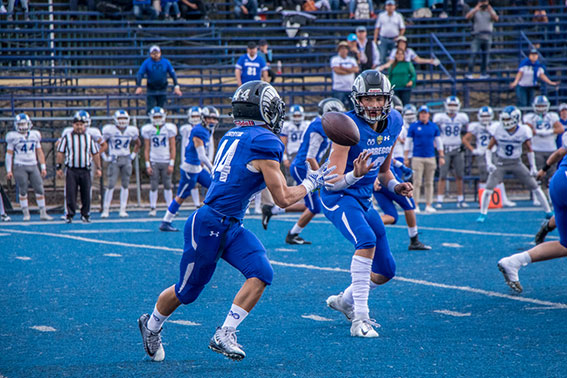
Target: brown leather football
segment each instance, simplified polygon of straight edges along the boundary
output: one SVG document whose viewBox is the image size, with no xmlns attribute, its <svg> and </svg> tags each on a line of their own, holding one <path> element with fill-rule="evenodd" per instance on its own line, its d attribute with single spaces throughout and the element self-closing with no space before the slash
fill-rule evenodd
<svg viewBox="0 0 567 378">
<path fill-rule="evenodd" d="M 352 146 L 357 144 L 360 140 L 360 134 L 357 126 L 353 120 L 343 113 L 337 112 L 326 112 L 321 119 L 323 129 L 327 137 L 331 139 L 335 143 L 345 146 Z"/>
</svg>

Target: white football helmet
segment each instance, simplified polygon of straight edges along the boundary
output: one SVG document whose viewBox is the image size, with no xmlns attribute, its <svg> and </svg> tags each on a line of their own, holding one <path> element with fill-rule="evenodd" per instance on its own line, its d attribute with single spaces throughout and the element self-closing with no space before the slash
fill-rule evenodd
<svg viewBox="0 0 567 378">
<path fill-rule="evenodd" d="M 520 122 L 522 116 L 520 111 L 517 107 L 513 106 L 507 106 L 501 111 L 500 116 L 500 122 L 503 128 L 507 130 L 510 130 L 516 127 Z"/>
<path fill-rule="evenodd" d="M 187 114 L 188 120 L 190 125 L 195 126 L 201 122 L 201 111 L 200 107 L 196 106 L 194 106 L 189 109 Z"/>
<path fill-rule="evenodd" d="M 551 105 L 549 99 L 545 96 L 541 95 L 535 97 L 532 103 L 532 107 L 535 113 L 543 116 L 547 113 L 548 113 L 550 106 Z"/>
<path fill-rule="evenodd" d="M 402 113 L 404 121 L 409 125 L 417 121 L 417 110 L 415 106 L 411 104 L 408 104 L 404 106 Z"/>
<path fill-rule="evenodd" d="M 149 115 L 152 125 L 159 127 L 163 126 L 165 124 L 166 120 L 166 112 L 163 108 L 159 107 L 156 106 L 151 109 Z"/>
<path fill-rule="evenodd" d="M 298 105 L 292 105 L 289 112 L 291 120 L 296 126 L 299 126 L 304 120 L 304 109 L 302 106 Z"/>
<path fill-rule="evenodd" d="M 115 112 L 113 117 L 114 123 L 118 128 L 123 129 L 124 129 L 129 126 L 130 122 L 130 118 L 128 112 L 124 110 L 120 109 Z"/>
<path fill-rule="evenodd" d="M 445 99 L 444 104 L 445 112 L 448 114 L 455 114 L 460 110 L 461 104 L 461 103 L 458 97 L 454 96 L 450 96 Z"/>
<path fill-rule="evenodd" d="M 492 108 L 488 106 L 482 106 L 478 111 L 477 115 L 479 123 L 484 126 L 490 126 L 491 123 L 494 117 L 494 113 Z"/>
<path fill-rule="evenodd" d="M 32 126 L 32 123 L 30 118 L 27 114 L 23 113 L 19 113 L 15 118 L 14 123 L 14 127 L 17 132 L 24 134 L 31 130 Z"/>
</svg>

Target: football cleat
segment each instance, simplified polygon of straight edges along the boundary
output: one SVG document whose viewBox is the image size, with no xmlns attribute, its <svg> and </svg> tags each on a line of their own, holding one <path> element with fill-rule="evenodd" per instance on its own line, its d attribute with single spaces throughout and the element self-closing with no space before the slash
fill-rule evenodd
<svg viewBox="0 0 567 378">
<path fill-rule="evenodd" d="M 22 210 L 23 214 L 23 221 L 30 221 L 31 217 L 30 215 L 29 208 L 28 209 L 27 207 Z"/>
<path fill-rule="evenodd" d="M 119 217 L 124 218 L 129 217 L 129 214 L 124 210 L 120 210 L 119 215 Z"/>
<path fill-rule="evenodd" d="M 7 214 L 1 214 L 0 216 L 2 221 L 4 222 L 8 222 L 12 220 L 11 219 Z"/>
<path fill-rule="evenodd" d="M 516 203 L 512 201 L 508 200 L 510 199 L 506 199 L 502 201 L 503 206 L 506 207 L 515 207 L 516 205 Z"/>
<path fill-rule="evenodd" d="M 169 222 L 162 221 L 162 222 L 159 228 L 160 231 L 169 232 L 175 232 L 179 231 L 177 228 L 173 227 L 171 223 Z"/>
<path fill-rule="evenodd" d="M 289 231 L 288 233 L 285 240 L 285 241 L 287 244 L 298 245 L 306 245 L 313 244 L 309 241 L 307 241 L 300 237 L 299 234 L 291 234 Z"/>
<path fill-rule="evenodd" d="M 217 327 L 216 331 L 209 343 L 209 349 L 224 355 L 229 358 L 233 360 L 238 361 L 242 360 L 246 355 L 242 349 L 241 345 L 237 343 L 236 330 L 234 327 Z"/>
<path fill-rule="evenodd" d="M 519 267 L 514 266 L 509 257 L 501 259 L 498 263 L 498 268 L 502 273 L 506 282 L 511 289 L 518 293 L 520 293 L 524 290 L 519 281 L 518 270 L 519 272 Z"/>
<path fill-rule="evenodd" d="M 64 222 L 68 224 L 72 223 L 72 217 L 66 216 L 64 221 L 66 221 Z"/>
<path fill-rule="evenodd" d="M 381 326 L 371 319 L 354 319 L 352 323 L 350 333 L 351 331 L 351 336 L 355 337 L 372 338 L 378 337 L 380 335 L 374 330 L 373 326 L 379 327 Z"/>
<path fill-rule="evenodd" d="M 462 201 L 458 201 L 460 202 L 457 202 L 457 208 L 468 208 L 469 206 L 466 202 Z"/>
<path fill-rule="evenodd" d="M 45 209 L 40 209 L 40 220 L 45 221 L 50 221 L 54 218 L 49 215 L 47 213 Z"/>
<path fill-rule="evenodd" d="M 542 224 L 539 230 L 535 236 L 535 244 L 537 245 L 543 243 L 545 240 L 545 238 L 550 231 L 551 231 L 549 227 L 549 220 L 546 219 Z"/>
<path fill-rule="evenodd" d="M 268 223 L 269 221 L 273 214 L 272 215 L 272 210 L 273 206 L 267 205 L 263 205 L 262 208 L 262 225 L 265 231 L 266 229 L 267 231 Z"/>
<path fill-rule="evenodd" d="M 108 210 L 104 210 L 101 214 L 101 218 L 108 218 L 109 216 L 109 212 Z"/>
<path fill-rule="evenodd" d="M 414 210 L 414 211 L 416 214 L 420 214 L 421 212 L 420 208 L 416 203 L 416 206 Z"/>
<path fill-rule="evenodd" d="M 88 216 L 81 216 L 81 218 L 82 222 L 86 224 L 91 223 L 90 217 Z"/>
<path fill-rule="evenodd" d="M 438 211 L 435 208 L 429 205 L 425 207 L 425 213 L 432 214 L 430 213 L 435 213 Z"/>
<path fill-rule="evenodd" d="M 333 295 L 328 297 L 326 301 L 327 306 L 331 308 L 344 314 L 348 321 L 351 322 L 354 317 L 354 306 L 348 304 L 344 302 L 342 298 L 344 292 L 342 292 L 337 295 Z"/>
<path fill-rule="evenodd" d="M 439 202 L 438 201 L 435 205 L 435 208 L 440 209 L 443 207 L 443 203 Z"/>
<path fill-rule="evenodd" d="M 410 238 L 411 241 L 409 247 L 408 245 L 408 250 L 430 250 L 432 249 L 431 246 L 426 245 L 419 241 L 417 234 L 416 236 Z"/>
<path fill-rule="evenodd" d="M 480 223 L 484 223 L 486 219 L 486 214 L 480 214 L 476 220 L 476 222 Z"/>
<path fill-rule="evenodd" d="M 138 320 L 138 324 L 143 341 L 144 348 L 149 357 L 154 361 L 159 362 L 164 360 L 165 354 L 163 346 L 161 340 L 161 334 L 162 328 L 157 332 L 153 332 L 147 328 L 147 324 L 150 317 L 150 315 L 146 313 L 141 316 Z"/>
<path fill-rule="evenodd" d="M 148 216 L 153 217 L 155 217 L 157 214 L 157 212 L 155 208 L 153 208 L 149 211 Z"/>
</svg>

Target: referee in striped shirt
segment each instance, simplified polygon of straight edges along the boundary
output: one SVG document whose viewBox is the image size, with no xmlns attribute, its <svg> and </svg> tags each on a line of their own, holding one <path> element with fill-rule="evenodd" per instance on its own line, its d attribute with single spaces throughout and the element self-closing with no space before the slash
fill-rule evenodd
<svg viewBox="0 0 567 378">
<path fill-rule="evenodd" d="M 92 161 L 94 160 L 96 172 L 94 176 L 99 177 L 102 175 L 98 144 L 85 132 L 87 119 L 78 112 L 73 119 L 73 132 L 68 134 L 62 139 L 57 151 L 57 160 L 56 173 L 59 178 L 63 178 L 63 162 L 66 168 L 66 200 L 67 214 L 66 223 L 71 223 L 76 211 L 77 190 L 80 186 L 81 206 L 81 218 L 84 223 L 90 223 L 91 179 L 90 170 Z"/>
</svg>

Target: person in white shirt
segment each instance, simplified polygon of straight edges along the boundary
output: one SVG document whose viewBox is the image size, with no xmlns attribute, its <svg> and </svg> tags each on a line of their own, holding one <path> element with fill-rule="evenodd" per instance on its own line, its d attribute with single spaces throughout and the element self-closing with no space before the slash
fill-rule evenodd
<svg viewBox="0 0 567 378">
<path fill-rule="evenodd" d="M 10 131 L 6 136 L 7 145 L 6 158 L 6 169 L 7 173 L 6 177 L 9 181 L 14 177 L 19 188 L 19 199 L 24 221 L 31 220 L 28 203 L 28 190 L 30 183 L 35 192 L 36 197 L 36 201 L 40 210 L 40 220 L 52 220 L 53 218 L 47 214 L 44 194 L 43 179 L 47 174 L 44 154 L 41 145 L 41 135 L 39 131 L 35 130 L 31 130 L 32 123 L 28 115 L 24 113 L 21 113 L 16 116 L 14 123 L 15 131 Z M 42 170 L 38 169 L 38 160 L 41 168 Z"/>
<path fill-rule="evenodd" d="M 552 81 L 545 73 L 545 68 L 539 60 L 539 54 L 537 49 L 531 47 L 528 57 L 520 62 L 519 68 L 514 80 L 510 85 L 510 88 L 516 88 L 517 104 L 520 107 L 526 107 L 530 106 L 534 97 L 539 84 L 537 80 L 541 80 L 552 86 L 557 86 L 561 83 L 558 81 Z"/>
<path fill-rule="evenodd" d="M 201 121 L 201 108 L 197 106 L 192 106 L 188 111 L 187 115 L 188 119 L 188 123 L 181 126 L 179 130 L 181 137 L 181 149 L 182 157 L 185 152 L 186 147 L 189 143 L 189 138 L 192 130 L 194 126 L 198 125 Z M 193 201 L 195 208 L 200 207 L 200 200 L 199 189 L 200 188 L 196 187 L 191 190 L 191 197 Z M 212 154 L 214 152 L 214 148 L 210 148 L 210 146 L 214 146 L 214 141 L 212 133 L 210 142 L 208 146 L 208 156 L 210 161 L 214 160 Z"/>
<path fill-rule="evenodd" d="M 352 91 L 352 85 L 355 79 L 355 75 L 359 70 L 358 64 L 354 58 L 348 56 L 348 42 L 342 41 L 337 45 L 338 55 L 331 58 L 330 63 L 332 71 L 332 78 L 333 82 L 332 87 L 334 98 L 338 98 L 344 104 L 346 109 L 352 109 L 352 105 L 349 97 Z"/>
<path fill-rule="evenodd" d="M 445 158 L 445 163 L 440 166 L 437 193 L 437 202 L 436 207 L 441 209 L 444 199 L 446 179 L 449 171 L 452 168 L 455 179 L 457 190 L 457 207 L 468 207 L 464 199 L 463 176 L 464 178 L 464 155 L 462 147 L 462 135 L 466 130 L 469 120 L 468 116 L 464 112 L 459 112 L 461 104 L 459 99 L 455 96 L 448 96 L 445 101 L 445 113 L 436 113 L 433 118 L 433 122 L 439 127 L 444 148 Z"/>
<path fill-rule="evenodd" d="M 305 120 L 304 110 L 302 106 L 298 105 L 291 105 L 289 113 L 291 119 L 285 122 L 280 133 L 280 138 L 284 144 L 285 147 L 283 159 L 283 163 L 289 178 L 289 168 L 297 153 L 303 139 L 303 135 L 310 123 Z"/>
<path fill-rule="evenodd" d="M 101 149 L 103 158 L 108 164 L 107 172 L 108 182 L 104 197 L 103 211 L 100 218 L 108 218 L 114 191 L 119 175 L 121 179 L 120 208 L 119 217 L 128 217 L 126 209 L 129 193 L 129 184 L 132 171 L 132 162 L 136 157 L 140 147 L 141 143 L 139 139 L 139 130 L 134 126 L 130 126 L 130 118 L 128 113 L 124 110 L 117 110 L 113 117 L 114 124 L 109 124 L 104 126 L 102 131 L 103 139 L 106 143 L 105 147 Z"/>
<path fill-rule="evenodd" d="M 144 150 L 145 164 L 147 172 L 150 177 L 151 186 L 149 194 L 150 206 L 149 216 L 156 216 L 156 210 L 160 177 L 164 187 L 164 199 L 167 204 L 171 203 L 173 198 L 172 187 L 172 175 L 174 167 L 176 152 L 175 138 L 177 134 L 177 127 L 171 123 L 166 123 L 166 113 L 164 109 L 159 107 L 155 107 L 150 110 L 149 116 L 152 123 L 147 124 L 142 127 L 141 133 L 144 140 Z"/>
<path fill-rule="evenodd" d="M 387 0 L 385 4 L 385 10 L 378 15 L 375 26 L 373 43 L 380 41 L 378 46 L 380 54 L 380 63 L 385 64 L 390 52 L 395 46 L 395 39 L 398 37 L 403 35 L 405 31 L 405 24 L 402 15 L 394 10 L 397 8 L 394 0 Z"/>
</svg>

